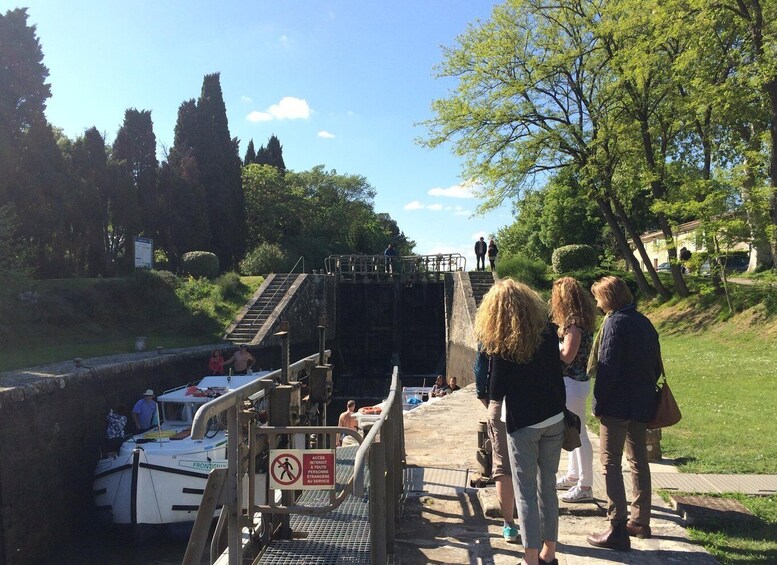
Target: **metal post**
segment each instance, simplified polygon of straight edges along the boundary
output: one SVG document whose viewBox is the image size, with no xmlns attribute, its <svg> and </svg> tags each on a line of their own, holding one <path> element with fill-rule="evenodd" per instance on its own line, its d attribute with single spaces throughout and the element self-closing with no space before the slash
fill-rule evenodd
<svg viewBox="0 0 777 565">
<path fill-rule="evenodd" d="M 318 328 L 319 332 L 319 350 L 318 365 L 320 366 L 324 365 L 326 360 L 325 355 L 326 317 L 319 317 L 319 324 Z"/>
<path fill-rule="evenodd" d="M 239 565 L 242 561 L 242 548 L 240 516 L 241 489 L 239 467 L 240 436 L 238 422 L 237 405 L 233 405 L 227 410 L 228 426 L 228 441 L 227 445 L 228 457 L 227 493 L 228 499 L 226 507 L 222 511 L 228 511 L 228 537 L 229 565 Z"/>
<path fill-rule="evenodd" d="M 396 426 L 396 420 L 393 416 L 392 410 L 390 411 L 380 431 L 381 443 L 385 443 L 385 479 L 383 476 L 379 478 L 385 481 L 385 490 L 386 510 L 384 519 L 386 524 L 386 551 L 392 550 L 395 536 L 395 520 L 396 506 L 399 500 L 395 496 L 396 464 L 394 457 L 396 449 L 396 436 L 394 430 Z M 394 404 L 400 403 L 402 399 L 395 399 Z"/>
<path fill-rule="evenodd" d="M 387 553 L 386 518 L 387 512 L 386 505 L 385 472 L 386 462 L 384 444 L 380 441 L 374 441 L 370 449 L 368 462 L 370 475 L 369 498 L 369 515 L 371 535 L 371 563 L 383 565 L 387 562 Z"/>
<path fill-rule="evenodd" d="M 404 434 L 402 405 L 401 400 L 395 401 L 392 406 L 392 414 L 389 415 L 394 421 L 391 430 L 395 434 L 393 460 L 394 476 L 394 484 L 393 495 L 395 502 L 395 511 L 394 518 L 395 524 L 399 525 L 401 517 L 401 509 L 400 502 L 403 492 L 403 474 L 405 463 Z M 402 389 L 400 380 L 398 380 L 397 388 L 400 392 Z"/>
<path fill-rule="evenodd" d="M 280 380 L 281 384 L 288 384 L 289 380 L 289 360 L 290 356 L 289 345 L 289 334 L 288 330 L 289 326 L 289 321 L 281 321 L 279 327 L 281 330 L 273 335 L 281 338 L 281 354 L 282 358 L 281 365 L 281 375 Z"/>
</svg>

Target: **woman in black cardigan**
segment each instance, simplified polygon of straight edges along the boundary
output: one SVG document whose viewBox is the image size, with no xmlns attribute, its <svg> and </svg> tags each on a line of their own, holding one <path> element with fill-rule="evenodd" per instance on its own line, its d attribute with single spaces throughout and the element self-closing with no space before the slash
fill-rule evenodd
<svg viewBox="0 0 777 565">
<path fill-rule="evenodd" d="M 556 493 L 556 477 L 564 431 L 563 414 L 565 403 L 565 389 L 562 375 L 556 326 L 549 322 L 546 303 L 529 287 L 507 278 L 497 282 L 484 297 L 476 316 L 475 335 L 486 354 L 492 357 L 490 398 L 503 403 L 513 481 L 519 517 L 525 565 L 556 563 L 555 553 L 558 531 L 558 501 Z"/>
<path fill-rule="evenodd" d="M 600 419 L 600 458 L 604 468 L 610 528 L 602 533 L 588 536 L 588 542 L 593 546 L 622 550 L 630 549 L 630 536 L 650 538 L 651 481 L 646 442 L 646 423 L 652 420 L 656 412 L 656 384 L 661 372 L 661 359 L 658 335 L 651 322 L 636 309 L 631 291 L 622 279 L 608 275 L 595 283 L 591 289 L 597 304 L 607 315 L 594 344 L 589 370 L 595 369 L 596 379 L 594 387 L 594 415 Z M 631 507 L 631 519 L 627 521 L 628 510 L 621 465 L 625 446 L 631 469 L 633 492 Z"/>
</svg>

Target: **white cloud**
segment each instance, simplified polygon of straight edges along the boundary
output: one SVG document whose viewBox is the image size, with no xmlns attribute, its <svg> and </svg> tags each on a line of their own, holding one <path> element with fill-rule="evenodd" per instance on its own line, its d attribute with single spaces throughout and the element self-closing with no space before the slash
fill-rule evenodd
<svg viewBox="0 0 777 565">
<path fill-rule="evenodd" d="M 335 135 L 327 131 L 323 130 L 317 133 L 317 137 L 328 139 L 332 139 L 336 137 Z"/>
<path fill-rule="evenodd" d="M 252 102 L 252 98 L 248 96 L 244 95 L 241 96 L 241 101 L 245 103 L 250 103 Z"/>
<path fill-rule="evenodd" d="M 415 200 L 410 202 L 403 207 L 406 210 L 417 210 L 422 209 L 426 206 L 424 204 L 417 200 Z"/>
<path fill-rule="evenodd" d="M 480 239 L 482 237 L 487 240 L 489 234 L 483 230 L 472 235 L 472 241 L 476 241 Z"/>
<path fill-rule="evenodd" d="M 443 205 L 438 203 L 437 203 L 426 206 L 427 209 L 434 211 L 439 211 L 443 210 Z"/>
<path fill-rule="evenodd" d="M 311 110 L 306 100 L 294 97 L 287 96 L 282 98 L 278 103 L 270 106 L 265 112 L 253 111 L 246 116 L 248 120 L 254 122 L 289 119 L 308 119 L 311 114 Z"/>
<path fill-rule="evenodd" d="M 455 198 L 475 198 L 474 190 L 478 188 L 476 184 L 468 181 L 445 188 L 436 187 L 429 190 L 428 193 L 431 196 L 437 196 Z"/>
</svg>

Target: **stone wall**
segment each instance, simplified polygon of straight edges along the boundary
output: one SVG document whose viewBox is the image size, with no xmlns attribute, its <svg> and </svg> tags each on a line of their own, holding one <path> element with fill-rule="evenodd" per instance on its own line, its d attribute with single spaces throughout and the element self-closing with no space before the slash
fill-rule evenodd
<svg viewBox="0 0 777 565">
<path fill-rule="evenodd" d="M 59 545 L 81 535 L 93 522 L 92 476 L 105 428 L 105 417 L 109 408 L 125 403 L 130 409 L 148 387 L 158 393 L 199 379 L 207 373 L 207 362 L 212 349 L 219 347 L 228 357 L 235 348 L 230 345 L 219 344 L 194 348 L 148 352 L 84 360 L 82 368 L 76 368 L 72 361 L 54 365 L 4 373 L 0 373 L 0 562 L 10 565 L 50 560 Z M 256 368 L 275 369 L 280 367 L 280 347 L 249 348 L 257 360 Z M 317 336 L 316 341 L 291 343 L 291 361 L 318 352 Z"/>
<path fill-rule="evenodd" d="M 472 368 L 475 359 L 476 345 L 474 334 L 474 325 L 476 306 L 467 272 L 456 272 L 446 277 L 445 286 L 447 337 L 446 370 L 448 376 L 456 376 L 459 386 L 464 386 L 473 382 L 474 378 Z"/>
</svg>

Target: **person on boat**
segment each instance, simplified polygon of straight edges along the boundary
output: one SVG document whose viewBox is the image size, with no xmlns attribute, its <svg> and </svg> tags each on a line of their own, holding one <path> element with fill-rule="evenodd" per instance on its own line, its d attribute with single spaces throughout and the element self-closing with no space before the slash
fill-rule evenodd
<svg viewBox="0 0 777 565">
<path fill-rule="evenodd" d="M 128 420 L 129 411 L 126 405 L 122 404 L 116 410 L 110 409 L 106 419 L 106 428 L 105 451 L 107 455 L 115 455 L 118 451 L 126 436 L 126 427 Z"/>
<path fill-rule="evenodd" d="M 247 349 L 247 344 L 240 344 L 239 349 L 235 351 L 229 359 L 223 363 L 223 367 L 231 365 L 233 369 L 233 374 L 238 375 L 245 375 L 251 370 L 255 362 L 255 358 L 253 356 Z"/>
<path fill-rule="evenodd" d="M 442 397 L 450 393 L 451 389 L 446 382 L 444 375 L 438 375 L 435 383 L 432 388 L 430 395 L 432 397 Z"/>
<path fill-rule="evenodd" d="M 355 400 L 349 400 L 346 407 L 346 411 L 339 416 L 338 427 L 348 428 L 354 430 L 358 430 L 358 423 L 354 415 L 356 408 L 356 404 Z M 345 440 L 352 440 L 351 436 L 344 434 L 338 434 L 336 442 L 337 446 L 341 446 Z"/>
<path fill-rule="evenodd" d="M 157 404 L 154 400 L 154 393 L 152 389 L 147 389 L 144 393 L 142 398 L 136 402 L 133 408 L 132 413 L 135 428 L 138 433 L 151 429 L 157 422 Z"/>
<path fill-rule="evenodd" d="M 225 361 L 220 350 L 214 350 L 210 358 L 209 363 L 209 368 L 211 372 L 211 375 L 223 375 L 223 369 Z"/>
<path fill-rule="evenodd" d="M 448 386 L 450 390 L 451 393 L 460 390 L 460 388 L 457 384 L 457 378 L 454 376 L 450 376 L 448 379 Z"/>
</svg>

